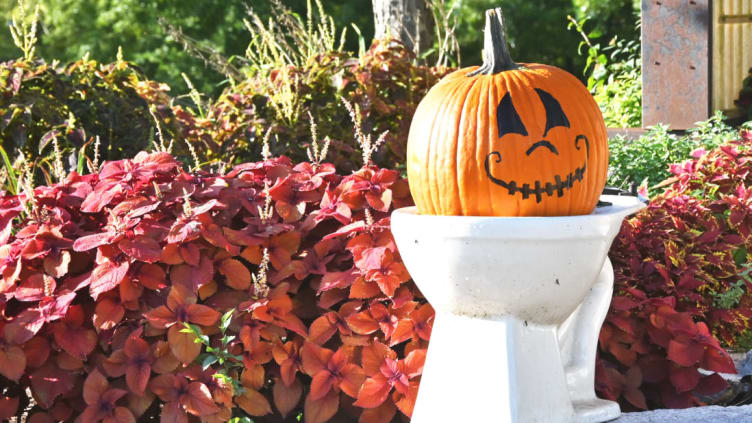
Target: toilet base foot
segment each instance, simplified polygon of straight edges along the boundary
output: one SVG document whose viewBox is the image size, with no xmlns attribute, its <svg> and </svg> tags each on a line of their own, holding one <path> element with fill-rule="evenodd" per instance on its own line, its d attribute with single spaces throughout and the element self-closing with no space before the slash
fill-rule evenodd
<svg viewBox="0 0 752 423">
<path fill-rule="evenodd" d="M 593 399 L 576 401 L 573 403 L 576 416 L 576 422 L 581 423 L 597 423 L 610 421 L 619 418 L 621 414 L 620 408 L 617 402 L 596 398 Z"/>
</svg>

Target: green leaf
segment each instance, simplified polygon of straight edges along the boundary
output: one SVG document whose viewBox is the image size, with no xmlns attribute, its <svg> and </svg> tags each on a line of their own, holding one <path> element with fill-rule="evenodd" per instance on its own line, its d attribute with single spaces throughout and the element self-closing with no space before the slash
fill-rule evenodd
<svg viewBox="0 0 752 423">
<path fill-rule="evenodd" d="M 218 357 L 211 355 L 207 355 L 202 362 L 202 369 L 205 370 L 209 368 L 210 366 L 218 361 Z"/>
<path fill-rule="evenodd" d="M 220 323 L 219 328 L 222 333 L 225 333 L 231 322 L 233 313 L 234 313 L 234 309 L 230 309 L 222 315 Z"/>
<path fill-rule="evenodd" d="M 223 346 L 225 346 L 236 338 L 236 336 L 232 335 L 227 335 L 223 337 L 221 341 Z"/>
<path fill-rule="evenodd" d="M 741 246 L 733 252 L 733 257 L 736 265 L 739 267 L 746 263 L 747 259 L 747 251 L 745 247 Z"/>
<path fill-rule="evenodd" d="M 3 163 L 7 171 L 9 187 L 9 191 L 14 195 L 18 195 L 17 175 L 7 154 L 1 145 L 0 147 L 0 154 L 2 157 Z"/>
<path fill-rule="evenodd" d="M 590 32 L 587 36 L 589 38 L 593 39 L 598 38 L 602 36 L 602 31 L 598 29 L 594 29 L 594 30 Z"/>
</svg>

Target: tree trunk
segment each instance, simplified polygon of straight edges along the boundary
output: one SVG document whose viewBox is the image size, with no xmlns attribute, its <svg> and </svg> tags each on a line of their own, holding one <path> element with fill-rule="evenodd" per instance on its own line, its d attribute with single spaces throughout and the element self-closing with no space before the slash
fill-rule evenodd
<svg viewBox="0 0 752 423">
<path fill-rule="evenodd" d="M 431 0 L 373 0 L 375 27 L 375 34 L 374 38 L 379 39 L 389 38 L 401 41 L 412 51 L 418 54 L 427 50 L 433 45 L 434 37 L 434 20 L 427 2 Z"/>
</svg>

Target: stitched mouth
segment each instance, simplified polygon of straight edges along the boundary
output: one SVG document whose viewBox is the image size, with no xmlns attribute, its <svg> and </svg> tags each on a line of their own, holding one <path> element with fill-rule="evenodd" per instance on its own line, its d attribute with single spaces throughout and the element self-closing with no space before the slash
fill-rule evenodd
<svg viewBox="0 0 752 423">
<path fill-rule="evenodd" d="M 575 140 L 575 149 L 580 150 L 579 141 L 584 138 L 586 145 L 586 159 L 582 166 L 575 169 L 567 175 L 555 175 L 553 181 L 536 181 L 532 184 L 526 183 L 521 186 L 517 185 L 516 181 L 505 181 L 494 177 L 491 172 L 491 157 L 495 158 L 495 163 L 501 163 L 502 157 L 500 153 L 495 151 L 488 154 L 485 160 L 485 167 L 486 173 L 492 182 L 506 189 L 509 195 L 520 194 L 524 200 L 535 196 L 537 203 L 541 202 L 544 196 L 553 197 L 551 196 L 563 197 L 565 192 L 573 187 L 576 182 L 581 182 L 587 168 L 587 163 L 589 156 L 589 142 L 586 136 L 582 135 L 578 135 Z"/>
</svg>

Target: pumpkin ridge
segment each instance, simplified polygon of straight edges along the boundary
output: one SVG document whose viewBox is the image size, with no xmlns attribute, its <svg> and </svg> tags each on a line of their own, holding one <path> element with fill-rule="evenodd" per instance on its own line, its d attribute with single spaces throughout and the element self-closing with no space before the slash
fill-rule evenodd
<svg viewBox="0 0 752 423">
<path fill-rule="evenodd" d="M 442 190 L 443 181 L 436 176 L 442 174 L 439 171 L 442 167 L 441 159 L 443 151 L 444 137 L 444 127 L 453 109 L 452 107 L 456 100 L 456 95 L 461 89 L 465 81 L 460 80 L 447 88 L 449 95 L 443 98 L 439 107 L 440 112 L 435 124 L 431 130 L 429 143 L 430 147 L 428 156 L 429 160 L 428 166 L 433 169 L 428 173 L 429 179 L 430 198 L 434 209 L 439 214 L 447 214 L 443 204 L 447 200 Z M 434 135 L 438 130 L 438 134 Z"/>
<path fill-rule="evenodd" d="M 473 79 L 464 98 L 459 121 L 459 127 L 457 141 L 457 147 L 455 153 L 456 160 L 452 167 L 454 173 L 457 186 L 458 202 L 462 214 L 467 214 L 469 205 L 463 200 L 470 197 L 467 196 L 467 190 L 465 186 L 466 181 L 462 179 L 464 174 L 457 167 L 456 163 L 461 163 L 465 153 L 466 145 L 473 146 L 473 142 L 466 142 L 466 126 L 471 124 L 472 120 L 466 113 L 467 109 L 473 107 L 472 102 L 467 100 L 474 96 L 472 95 L 479 79 Z M 477 114 L 477 106 L 475 110 Z"/>
<path fill-rule="evenodd" d="M 608 148 L 607 135 L 604 133 L 605 125 L 602 120 L 602 116 L 600 109 L 592 98 L 590 102 L 577 102 L 576 107 L 578 108 L 579 116 L 583 116 L 587 126 L 591 128 L 592 132 L 595 137 L 603 137 L 605 142 L 597 142 L 593 139 L 592 146 L 591 157 L 595 157 L 597 163 L 603 163 L 603 165 L 599 166 L 590 173 L 595 180 L 594 184 L 598 186 L 604 186 L 606 177 L 607 169 L 608 155 Z M 579 90 L 587 92 L 587 90 L 581 82 L 569 74 L 565 74 L 564 77 L 569 83 L 573 90 Z M 582 201 L 592 205 L 593 208 L 597 203 L 600 192 L 595 195 L 586 197 Z M 593 120 L 596 115 L 601 119 L 599 121 Z M 598 159 L 605 156 L 603 160 Z"/>
<path fill-rule="evenodd" d="M 453 160 L 456 156 L 458 148 L 458 143 L 462 137 L 461 127 L 462 115 L 468 96 L 474 85 L 474 80 L 469 81 L 464 80 L 458 83 L 457 88 L 452 97 L 455 100 L 449 104 L 451 113 L 449 117 L 453 119 L 444 119 L 442 127 L 444 134 L 454 134 L 447 137 L 454 142 L 446 142 L 440 143 L 441 157 L 445 158 L 445 162 L 440 162 L 439 166 L 449 172 L 452 172 L 452 176 L 439 180 L 439 192 L 444 193 L 442 197 L 446 199 L 449 204 L 442 204 L 441 209 L 444 214 L 457 214 L 459 208 L 459 190 L 457 182 L 457 170 L 454 164 Z M 444 129 L 449 125 L 449 130 Z M 450 183 L 446 182 L 449 180 L 453 181 Z"/>
</svg>

